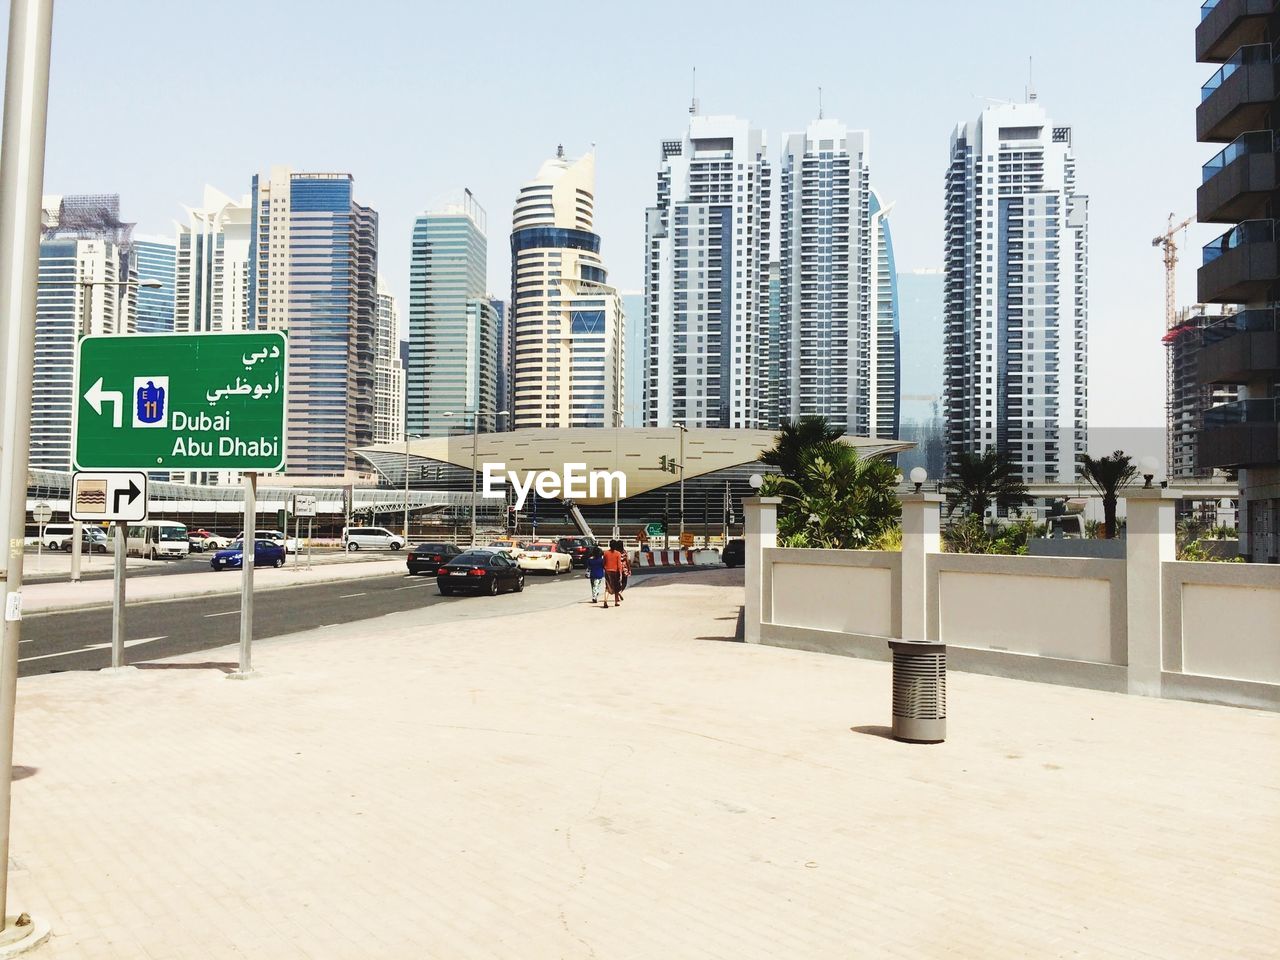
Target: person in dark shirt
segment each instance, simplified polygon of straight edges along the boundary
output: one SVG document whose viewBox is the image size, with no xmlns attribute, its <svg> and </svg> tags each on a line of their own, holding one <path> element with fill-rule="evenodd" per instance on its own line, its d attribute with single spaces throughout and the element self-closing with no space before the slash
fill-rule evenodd
<svg viewBox="0 0 1280 960">
<path fill-rule="evenodd" d="M 598 602 L 605 577 L 604 555 L 599 546 L 592 546 L 587 556 L 586 563 L 588 576 L 590 580 L 591 600 L 593 604 Z"/>
</svg>

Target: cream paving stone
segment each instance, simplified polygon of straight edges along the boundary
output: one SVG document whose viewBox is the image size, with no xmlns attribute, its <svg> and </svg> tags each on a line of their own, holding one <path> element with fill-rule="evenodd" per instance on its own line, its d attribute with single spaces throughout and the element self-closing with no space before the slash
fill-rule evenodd
<svg viewBox="0 0 1280 960">
<path fill-rule="evenodd" d="M 577 578 L 518 596 L 472 599 L 257 643 L 258 678 L 231 683 L 219 671 L 151 669 L 115 676 L 69 673 L 20 680 L 16 761 L 37 771 L 14 785 L 12 905 L 49 918 L 55 934 L 41 952 L 50 957 L 578 958 L 1155 957 L 1280 956 L 1274 931 L 1280 924 L 1280 715 L 951 673 L 948 742 L 919 747 L 890 740 L 888 665 L 729 642 L 742 600 L 741 573 L 715 572 L 637 582 L 620 610 L 591 606 Z"/>
</svg>

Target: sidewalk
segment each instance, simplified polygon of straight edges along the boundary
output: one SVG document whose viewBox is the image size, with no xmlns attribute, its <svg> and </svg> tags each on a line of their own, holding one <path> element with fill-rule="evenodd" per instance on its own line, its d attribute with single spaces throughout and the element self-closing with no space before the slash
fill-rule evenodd
<svg viewBox="0 0 1280 960">
<path fill-rule="evenodd" d="M 1277 958 L 1275 890 L 1280 882 L 1280 715 L 1192 703 L 1140 698 L 952 673 L 949 741 L 936 746 L 902 745 L 884 736 L 889 710 L 888 665 L 729 642 L 742 600 L 739 571 L 637 582 L 620 610 L 591 606 L 580 581 L 498 598 L 476 598 L 256 644 L 257 679 L 233 681 L 197 662 L 108 674 L 65 673 L 20 680 L 9 908 L 48 918 L 55 934 L 36 956 L 55 958 L 257 958 L 277 960 L 536 958 L 789 960 L 793 958 Z M 195 661 L 234 661 L 231 648 L 197 655 Z"/>
<path fill-rule="evenodd" d="M 406 571 L 404 554 L 384 559 L 317 563 L 308 571 L 304 558 L 301 565 L 295 565 L 292 555 L 284 568 L 256 567 L 254 573 L 255 593 L 275 588 L 388 575 Z M 126 602 L 131 603 L 215 594 L 237 594 L 241 589 L 242 577 L 240 571 L 206 571 L 134 578 L 126 582 Z M 30 583 L 23 586 L 23 614 L 111 605 L 114 591 L 113 581 L 107 579 L 81 581 L 78 585 L 66 581 Z"/>
</svg>

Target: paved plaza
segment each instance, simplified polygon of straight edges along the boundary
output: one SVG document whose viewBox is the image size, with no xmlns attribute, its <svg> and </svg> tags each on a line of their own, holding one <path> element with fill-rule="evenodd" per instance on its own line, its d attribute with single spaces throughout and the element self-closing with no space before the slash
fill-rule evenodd
<svg viewBox="0 0 1280 960">
<path fill-rule="evenodd" d="M 46 917 L 54 934 L 36 955 L 61 958 L 353 958 L 592 958 L 624 960 L 687 958 L 1259 958 L 1280 956 L 1280 715 L 1186 702 L 1140 698 L 952 673 L 948 742 L 929 747 L 890 740 L 888 665 L 733 642 L 743 597 L 740 571 L 718 571 L 637 583 L 620 609 L 592 607 L 579 577 L 520 595 L 470 599 L 259 643 L 255 679 L 227 680 L 233 648 L 112 674 L 71 672 L 20 681 L 10 907 Z"/>
</svg>

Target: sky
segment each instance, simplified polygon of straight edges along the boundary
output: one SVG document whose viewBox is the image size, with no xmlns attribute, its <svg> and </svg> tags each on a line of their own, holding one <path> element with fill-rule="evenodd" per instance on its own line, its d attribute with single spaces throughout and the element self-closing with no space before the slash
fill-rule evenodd
<svg viewBox="0 0 1280 960">
<path fill-rule="evenodd" d="M 402 0 L 222 0 L 216 2 L 58 0 L 55 14 L 45 193 L 119 192 L 124 216 L 146 234 L 171 234 L 184 205 L 198 205 L 206 182 L 236 197 L 249 191 L 251 175 L 275 165 L 354 174 L 357 199 L 380 213 L 380 270 L 406 312 L 412 218 L 461 186 L 470 187 L 488 214 L 490 289 L 507 297 L 510 217 L 517 190 L 562 143 L 570 156 L 597 149 L 597 226 L 612 281 L 623 290 L 639 289 L 642 275 L 644 208 L 652 202 L 661 139 L 680 137 L 687 123 L 693 67 L 703 114 L 738 114 L 764 130 L 775 161 L 786 133 L 802 129 L 817 113 L 820 86 L 826 115 L 871 132 L 872 183 L 894 207 L 892 226 L 899 270 L 942 266 L 942 182 L 952 130 L 994 99 L 1025 100 L 1029 79 L 1054 124 L 1072 126 L 1080 188 L 1090 196 L 1090 421 L 1093 428 L 1156 427 L 1164 421 L 1163 266 L 1151 242 L 1173 211 L 1179 219 L 1193 212 L 1200 165 L 1217 150 L 1195 142 L 1194 111 L 1211 68 L 1193 61 L 1200 0 L 952 0 L 803 2 L 782 7 L 777 2 L 513 3 L 413 3 Z M 1179 303 L 1194 301 L 1198 248 L 1223 229 L 1198 225 L 1189 229 L 1178 275 Z"/>
</svg>

